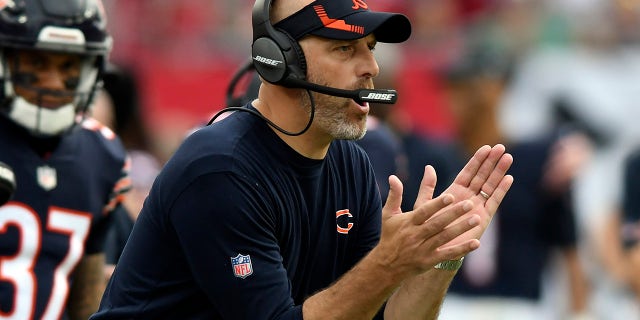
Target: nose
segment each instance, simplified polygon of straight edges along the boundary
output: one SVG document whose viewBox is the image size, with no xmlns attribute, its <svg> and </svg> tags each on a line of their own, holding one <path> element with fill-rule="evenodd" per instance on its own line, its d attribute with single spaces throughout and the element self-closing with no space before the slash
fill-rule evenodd
<svg viewBox="0 0 640 320">
<path fill-rule="evenodd" d="M 378 63 L 372 50 L 371 51 L 366 43 L 364 45 L 364 49 L 360 50 L 361 54 L 360 62 L 358 65 L 358 69 L 357 71 L 359 76 L 369 79 L 374 78 L 378 75 L 380 71 Z"/>
<path fill-rule="evenodd" d="M 49 69 L 39 71 L 37 74 L 37 86 L 43 89 L 54 90 L 67 90 L 65 83 L 66 78 L 64 74 L 55 68 L 47 68 Z"/>
</svg>

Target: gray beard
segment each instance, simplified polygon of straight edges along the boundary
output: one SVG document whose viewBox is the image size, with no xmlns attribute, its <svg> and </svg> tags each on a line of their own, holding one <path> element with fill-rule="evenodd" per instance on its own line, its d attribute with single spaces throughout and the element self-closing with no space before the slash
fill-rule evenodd
<svg viewBox="0 0 640 320">
<path fill-rule="evenodd" d="M 315 103 L 315 114 L 314 118 L 315 126 L 330 134 L 334 139 L 349 140 L 358 140 L 363 138 L 366 133 L 366 121 L 361 124 L 349 121 L 345 111 L 348 109 L 348 103 L 350 103 L 350 99 L 341 97 L 337 97 L 311 92 Z M 301 97 L 301 103 L 309 115 L 311 111 L 311 103 L 307 92 L 303 91 Z M 322 85 L 329 86 L 325 81 L 311 81 L 315 83 L 322 83 Z"/>
</svg>

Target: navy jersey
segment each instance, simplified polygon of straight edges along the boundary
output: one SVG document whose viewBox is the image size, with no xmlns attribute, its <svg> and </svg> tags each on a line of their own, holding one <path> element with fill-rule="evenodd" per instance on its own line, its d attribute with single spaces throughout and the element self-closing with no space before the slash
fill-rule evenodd
<svg viewBox="0 0 640 320">
<path fill-rule="evenodd" d="M 373 171 L 365 152 L 352 141 L 333 141 L 324 160 L 314 160 L 301 156 L 281 140 L 263 120 L 245 112 L 238 112 L 190 135 L 162 170 L 152 188 L 103 297 L 100 309 L 91 319 L 302 319 L 301 305 L 305 298 L 330 285 L 372 249 L 379 239 L 381 224 L 381 204 Z"/>
<path fill-rule="evenodd" d="M 624 169 L 622 197 L 622 231 L 621 229 L 622 240 L 625 247 L 630 247 L 636 244 L 640 239 L 640 148 L 631 153 L 626 159 Z"/>
<path fill-rule="evenodd" d="M 16 178 L 17 188 L 12 200 L 0 208 L 0 317 L 8 316 L 13 319 L 58 319 L 63 314 L 71 284 L 73 270 L 85 253 L 101 253 L 109 217 L 109 210 L 117 205 L 120 193 L 127 188 L 126 156 L 123 146 L 112 132 L 89 120 L 82 126 L 76 126 L 67 134 L 63 135 L 54 151 L 42 158 L 32 147 L 33 138 L 7 118 L 0 116 L 0 160 L 12 167 Z"/>
<path fill-rule="evenodd" d="M 510 152 L 515 160 L 509 170 L 516 179 L 501 204 L 491 226 L 492 231 L 487 230 L 481 240 L 483 244 L 480 249 L 470 254 L 454 279 L 448 292 L 476 296 L 495 296 L 519 298 L 535 300 L 540 297 L 543 271 L 553 248 L 566 248 L 575 247 L 577 240 L 575 214 L 568 194 L 554 194 L 544 188 L 542 180 L 544 169 L 549 153 L 551 140 L 543 140 L 535 142 L 525 143 L 509 146 Z M 479 265 L 473 265 L 471 255 L 487 252 L 489 234 L 494 232 L 495 237 L 492 241 L 495 251 L 485 258 L 491 260 L 494 265 L 494 272 L 481 274 Z"/>
</svg>

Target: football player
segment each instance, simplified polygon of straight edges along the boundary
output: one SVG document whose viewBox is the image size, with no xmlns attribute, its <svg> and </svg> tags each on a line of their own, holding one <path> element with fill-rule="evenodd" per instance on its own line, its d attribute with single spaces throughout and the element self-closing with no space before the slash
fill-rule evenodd
<svg viewBox="0 0 640 320">
<path fill-rule="evenodd" d="M 102 247 L 111 212 L 119 207 L 123 195 L 129 188 L 126 153 L 118 137 L 103 126 L 86 116 L 100 80 L 112 41 L 106 30 L 106 21 L 100 0 L 9 0 L 0 2 L 0 160 L 13 168 L 17 187 L 11 201 L 0 207 L 0 318 L 21 319 L 87 319 L 97 308 L 104 286 L 102 273 L 104 262 Z"/>
</svg>

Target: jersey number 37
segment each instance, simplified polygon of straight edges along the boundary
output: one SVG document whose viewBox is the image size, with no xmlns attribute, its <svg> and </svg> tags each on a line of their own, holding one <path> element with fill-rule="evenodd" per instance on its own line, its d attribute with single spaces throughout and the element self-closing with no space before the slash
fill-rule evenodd
<svg viewBox="0 0 640 320">
<path fill-rule="evenodd" d="M 0 312 L 0 319 L 25 319 L 34 318 L 35 306 L 37 297 L 48 297 L 48 301 L 39 301 L 38 304 L 46 304 L 43 314 L 41 319 L 59 319 L 66 304 L 69 287 L 69 275 L 83 256 L 85 241 L 91 227 L 91 218 L 89 214 L 51 206 L 47 215 L 47 221 L 42 222 L 36 212 L 30 208 L 18 203 L 11 203 L 0 208 L 0 235 L 6 233 L 10 227 L 17 228 L 20 237 L 18 241 L 19 245 L 16 252 L 8 257 L 6 252 L 0 252 L 0 281 L 9 283 L 14 286 L 14 294 L 13 305 L 9 313 Z M 52 281 L 50 293 L 38 293 L 38 278 L 33 271 L 43 249 L 43 236 L 44 232 L 65 235 L 69 238 L 68 250 L 62 259 L 55 263 L 56 267 L 52 272 Z"/>
</svg>

